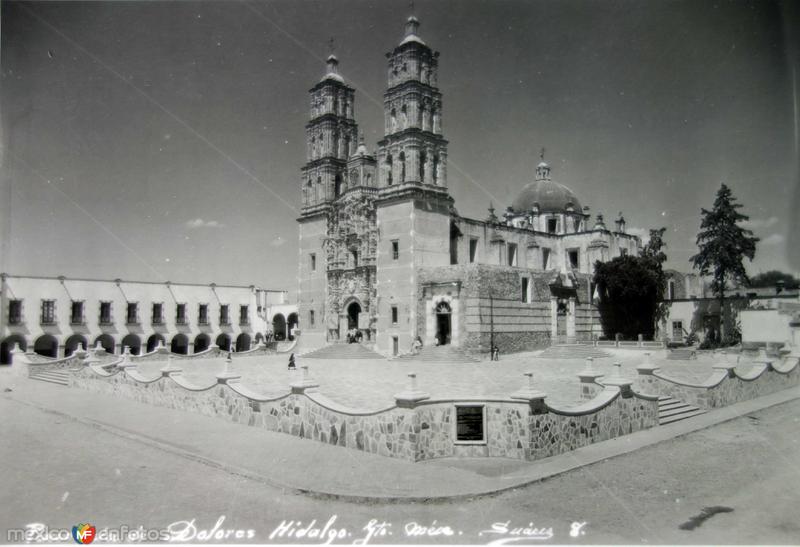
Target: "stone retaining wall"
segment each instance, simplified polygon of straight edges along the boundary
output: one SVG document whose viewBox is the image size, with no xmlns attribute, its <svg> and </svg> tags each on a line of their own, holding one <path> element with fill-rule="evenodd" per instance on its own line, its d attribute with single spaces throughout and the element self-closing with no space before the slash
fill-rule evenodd
<svg viewBox="0 0 800 547">
<path fill-rule="evenodd" d="M 644 393 L 672 397 L 703 409 L 717 408 L 777 392 L 800 384 L 800 356 L 787 356 L 777 363 L 769 361 L 757 362 L 748 373 L 742 374 L 732 365 L 726 363 L 713 366 L 715 371 L 702 383 L 691 383 L 671 378 L 654 367 L 640 367 L 636 385 L 637 389 Z"/>
<path fill-rule="evenodd" d="M 157 375 L 143 376 L 127 358 L 103 366 L 94 362 L 69 368 L 71 386 L 165 407 L 185 410 L 313 440 L 381 455 L 415 461 L 451 456 L 502 457 L 531 460 L 560 453 L 657 424 L 657 398 L 626 393 L 615 387 L 606 387 L 598 397 L 572 409 L 557 409 L 546 404 L 544 394 L 525 389 L 504 399 L 481 399 L 431 400 L 414 386 L 396 395 L 394 404 L 385 408 L 369 410 L 348 408 L 325 397 L 308 377 L 306 366 L 284 393 L 269 396 L 252 391 L 230 372 L 231 361 L 215 382 L 207 385 L 193 385 L 183 377 L 179 368 L 169 365 Z M 472 444 L 456 442 L 456 408 L 459 404 L 485 407 L 485 440 Z"/>
</svg>

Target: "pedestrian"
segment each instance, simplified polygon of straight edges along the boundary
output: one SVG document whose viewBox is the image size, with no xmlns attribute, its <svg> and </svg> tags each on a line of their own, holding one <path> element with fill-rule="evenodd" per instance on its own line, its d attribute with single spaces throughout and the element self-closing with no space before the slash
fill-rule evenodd
<svg viewBox="0 0 800 547">
<path fill-rule="evenodd" d="M 494 345 L 492 349 L 492 355 L 491 360 L 495 361 L 499 361 L 499 349 L 497 345 Z"/>
<path fill-rule="evenodd" d="M 295 357 L 294 353 L 291 353 L 289 360 L 288 366 L 288 370 L 296 370 Z"/>
</svg>

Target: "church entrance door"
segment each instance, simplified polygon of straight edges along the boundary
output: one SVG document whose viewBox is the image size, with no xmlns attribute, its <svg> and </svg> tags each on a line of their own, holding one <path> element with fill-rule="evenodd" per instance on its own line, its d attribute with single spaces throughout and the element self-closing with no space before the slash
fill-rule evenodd
<svg viewBox="0 0 800 547">
<path fill-rule="evenodd" d="M 361 342 L 363 334 L 359 329 L 359 317 L 362 311 L 361 305 L 357 302 L 353 302 L 346 307 L 347 316 L 343 318 L 342 323 L 346 323 L 347 329 L 345 334 L 345 338 L 348 343 L 352 343 Z"/>
<path fill-rule="evenodd" d="M 361 306 L 356 302 L 354 302 L 349 305 L 347 309 L 348 317 L 348 329 L 358 329 L 358 319 L 361 312 Z"/>
<path fill-rule="evenodd" d="M 439 345 L 449 344 L 451 341 L 451 321 L 452 311 L 450 305 L 446 302 L 440 302 L 436 308 L 436 335 Z"/>
<path fill-rule="evenodd" d="M 567 342 L 567 317 L 568 311 L 567 304 L 563 299 L 559 299 L 558 301 L 556 318 L 557 320 L 557 338 L 556 343 L 562 344 Z"/>
</svg>

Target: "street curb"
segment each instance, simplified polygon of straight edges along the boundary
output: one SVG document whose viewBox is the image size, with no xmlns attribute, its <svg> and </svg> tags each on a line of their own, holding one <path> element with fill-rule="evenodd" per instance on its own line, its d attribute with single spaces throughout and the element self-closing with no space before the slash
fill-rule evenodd
<svg viewBox="0 0 800 547">
<path fill-rule="evenodd" d="M 800 399 L 800 389 L 793 388 L 755 399 L 709 411 L 705 414 L 686 420 L 603 441 L 532 463 L 544 467 L 555 464 L 556 469 L 546 470 L 533 477 L 520 477 L 518 482 L 489 490 L 443 496 L 363 495 L 333 492 L 285 484 L 246 468 L 234 465 L 187 450 L 171 443 L 93 419 L 77 416 L 6 394 L 7 399 L 111 434 L 237 476 L 243 477 L 288 492 L 305 495 L 316 499 L 345 501 L 355 503 L 382 503 L 387 504 L 442 503 L 456 501 L 465 501 L 494 496 L 544 481 L 562 474 L 667 441 L 682 437 L 768 408 Z M 571 459 L 574 463 L 559 467 L 556 463 Z M 611 451 L 604 450 L 611 444 L 616 445 Z M 655 434 L 659 437 L 651 440 L 645 438 Z M 634 444 L 623 442 L 631 440 L 640 441 Z M 418 465 L 426 465 L 432 462 L 417 462 Z M 585 461 L 580 457 L 589 452 Z M 746 409 L 737 413 L 737 407 Z"/>
</svg>

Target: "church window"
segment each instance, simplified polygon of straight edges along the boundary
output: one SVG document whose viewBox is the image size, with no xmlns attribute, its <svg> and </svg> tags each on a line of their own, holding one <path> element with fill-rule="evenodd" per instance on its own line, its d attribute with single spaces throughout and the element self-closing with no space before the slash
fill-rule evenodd
<svg viewBox="0 0 800 547">
<path fill-rule="evenodd" d="M 399 258 L 399 241 L 397 240 L 392 240 L 391 242 L 392 254 L 392 259 L 394 260 L 398 260 Z"/>
<path fill-rule="evenodd" d="M 56 320 L 55 315 L 55 300 L 42 300 L 41 325 L 48 325 L 55 324 Z"/>
<path fill-rule="evenodd" d="M 393 181 L 393 158 L 391 154 L 389 154 L 386 159 L 387 173 L 387 185 L 392 185 Z"/>
<path fill-rule="evenodd" d="M 358 251 L 356 250 L 352 250 L 351 253 L 352 265 L 353 269 L 358 267 Z"/>
<path fill-rule="evenodd" d="M 390 112 L 390 116 L 391 130 L 392 132 L 396 131 L 397 127 L 397 113 L 395 108 L 392 108 Z"/>
<path fill-rule="evenodd" d="M 404 104 L 401 108 L 401 113 L 400 128 L 404 130 L 407 126 L 407 106 Z"/>
<path fill-rule="evenodd" d="M 674 294 L 675 292 L 675 285 L 674 280 L 670 280 L 668 281 L 667 290 L 667 297 L 670 301 L 671 300 L 675 298 Z"/>
<path fill-rule="evenodd" d="M 439 164 L 440 160 L 438 154 L 433 155 L 433 160 L 432 175 L 434 184 L 438 184 L 438 178 Z"/>
<path fill-rule="evenodd" d="M 316 271 L 316 254 L 311 252 L 310 257 L 310 267 L 311 271 Z"/>
<path fill-rule="evenodd" d="M 109 325 L 113 323 L 112 316 L 112 302 L 100 302 L 100 314 L 99 321 L 100 325 Z"/>
<path fill-rule="evenodd" d="M 425 151 L 420 152 L 419 165 L 419 179 L 421 182 L 425 182 L 425 172 L 427 160 L 427 155 Z"/>
<path fill-rule="evenodd" d="M 401 169 L 400 176 L 400 183 L 405 182 L 406 176 L 406 160 L 405 153 L 401 152 L 399 156 L 400 165 Z"/>
<path fill-rule="evenodd" d="M 550 264 L 550 258 L 551 250 L 548 248 L 542 248 L 542 268 L 546 270 L 549 269 Z"/>
<path fill-rule="evenodd" d="M 186 311 L 186 303 L 178 303 L 176 306 L 176 325 L 183 325 L 187 324 Z"/>
<path fill-rule="evenodd" d="M 8 323 L 12 325 L 17 325 L 22 323 L 22 300 L 15 299 L 9 301 L 9 308 Z"/>
<path fill-rule="evenodd" d="M 517 248 L 518 250 L 517 244 L 513 243 L 509 243 L 508 245 L 507 262 L 509 266 L 517 266 Z"/>
<path fill-rule="evenodd" d="M 529 277 L 524 277 L 520 280 L 522 281 L 521 290 L 521 302 L 526 303 L 530 303 L 529 290 Z"/>
<path fill-rule="evenodd" d="M 558 227 L 558 219 L 556 218 L 548 218 L 547 221 L 547 232 L 553 234 L 557 233 Z"/>
<path fill-rule="evenodd" d="M 334 188 L 334 193 L 335 197 L 339 197 L 341 193 L 342 187 L 341 189 L 342 183 L 341 175 L 337 174 L 335 177 Z"/>
<path fill-rule="evenodd" d="M 478 239 L 476 238 L 471 238 L 469 244 L 469 259 L 470 263 L 475 263 L 477 259 Z"/>
<path fill-rule="evenodd" d="M 398 323 L 398 315 L 399 315 L 397 306 L 391 306 L 391 317 L 392 325 L 397 325 Z"/>
<path fill-rule="evenodd" d="M 622 257 L 627 256 L 628 252 L 628 250 L 624 248 L 621 248 L 620 251 L 620 256 Z"/>
<path fill-rule="evenodd" d="M 315 312 L 314 310 L 310 310 L 309 313 L 309 325 L 313 326 L 315 323 Z"/>
<path fill-rule="evenodd" d="M 126 316 L 126 325 L 139 325 L 138 312 L 138 303 L 134 302 L 127 303 Z"/>
<path fill-rule="evenodd" d="M 580 265 L 579 260 L 579 250 L 573 249 L 568 251 L 569 265 L 571 269 L 579 269 Z"/>
</svg>

